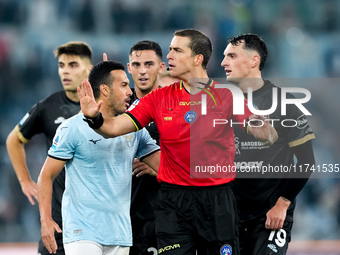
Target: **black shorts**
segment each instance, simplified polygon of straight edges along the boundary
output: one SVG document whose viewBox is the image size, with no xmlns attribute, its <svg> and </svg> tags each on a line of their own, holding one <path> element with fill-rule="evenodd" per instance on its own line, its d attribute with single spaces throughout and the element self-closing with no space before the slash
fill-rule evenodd
<svg viewBox="0 0 340 255">
<path fill-rule="evenodd" d="M 157 255 L 157 245 L 155 233 L 155 221 L 153 220 L 141 220 L 131 219 L 132 226 L 133 240 L 133 245 L 130 249 L 130 255 Z"/>
<path fill-rule="evenodd" d="M 292 221 L 285 221 L 282 229 L 278 230 L 270 230 L 265 228 L 265 223 L 266 219 L 264 216 L 263 218 L 254 220 L 244 224 L 241 224 L 239 228 L 240 250 L 241 255 L 284 255 L 287 253 L 288 245 L 291 239 L 291 231 L 293 223 Z"/>
<path fill-rule="evenodd" d="M 196 250 L 198 255 L 229 254 L 238 255 L 239 251 L 237 221 L 236 203 L 230 184 L 205 187 L 187 187 L 168 184 L 163 183 L 160 192 L 160 204 L 156 211 L 156 235 L 159 255 L 196 255 Z"/>
<path fill-rule="evenodd" d="M 55 233 L 55 235 L 57 246 L 58 246 L 56 255 L 65 255 L 64 247 L 63 244 L 62 233 Z M 45 247 L 43 243 L 42 239 L 39 240 L 38 251 L 38 255 L 51 255 Z"/>
</svg>

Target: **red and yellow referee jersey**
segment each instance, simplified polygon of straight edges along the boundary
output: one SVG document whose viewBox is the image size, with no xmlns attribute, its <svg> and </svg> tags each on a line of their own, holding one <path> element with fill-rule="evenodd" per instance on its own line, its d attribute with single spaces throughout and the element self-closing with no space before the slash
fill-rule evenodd
<svg viewBox="0 0 340 255">
<path fill-rule="evenodd" d="M 157 89 L 141 99 L 134 102 L 130 107 L 125 114 L 129 116 L 136 126 L 138 130 L 146 126 L 150 122 L 155 121 L 159 131 L 161 152 L 161 162 L 157 178 L 159 182 L 163 182 L 185 186 L 211 186 L 224 184 L 234 180 L 236 173 L 233 168 L 234 164 L 235 149 L 233 129 L 231 125 L 232 122 L 239 122 L 243 128 L 246 124 L 246 119 L 252 114 L 245 105 L 245 115 L 233 115 L 233 98 L 231 92 L 227 89 L 216 89 L 214 83 L 211 79 L 199 93 L 192 95 L 185 89 L 182 82 L 178 82 L 166 87 Z M 206 95 L 206 103 L 207 115 L 201 115 L 202 103 L 202 95 Z M 213 125 L 216 120 L 223 124 Z"/>
</svg>

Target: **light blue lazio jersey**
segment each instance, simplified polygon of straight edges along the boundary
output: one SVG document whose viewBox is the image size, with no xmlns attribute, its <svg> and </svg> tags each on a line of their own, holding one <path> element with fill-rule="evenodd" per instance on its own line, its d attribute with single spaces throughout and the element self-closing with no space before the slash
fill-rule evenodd
<svg viewBox="0 0 340 255">
<path fill-rule="evenodd" d="M 63 241 L 65 243 L 81 240 L 89 240 L 105 245 L 132 246 L 132 233 L 130 219 L 130 205 L 132 170 L 132 165 L 134 157 L 143 158 L 160 149 L 153 140 L 145 129 L 114 138 L 106 139 L 95 132 L 83 121 L 84 115 L 80 113 L 61 124 L 58 128 L 48 155 L 53 158 L 67 161 L 65 166 L 66 172 L 66 186 L 62 201 Z"/>
</svg>

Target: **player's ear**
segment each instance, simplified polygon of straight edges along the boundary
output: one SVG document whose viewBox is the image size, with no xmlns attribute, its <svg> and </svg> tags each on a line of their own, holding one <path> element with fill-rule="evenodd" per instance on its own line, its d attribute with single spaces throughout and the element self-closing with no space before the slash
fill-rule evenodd
<svg viewBox="0 0 340 255">
<path fill-rule="evenodd" d="M 110 90 L 108 85 L 104 84 L 101 84 L 100 87 L 101 94 L 102 94 L 106 97 L 110 96 L 109 95 Z"/>
<path fill-rule="evenodd" d="M 256 54 L 255 56 L 254 54 L 251 60 L 251 67 L 254 67 L 252 68 L 259 66 L 260 64 L 260 56 Z"/>
<path fill-rule="evenodd" d="M 166 67 L 164 62 L 161 62 L 160 67 L 158 71 L 159 74 L 163 72 L 165 70 L 165 66 Z"/>
<path fill-rule="evenodd" d="M 91 65 L 88 65 L 87 70 L 86 68 L 87 76 L 88 77 L 91 70 L 93 66 L 94 65 L 89 64 Z"/>
<path fill-rule="evenodd" d="M 127 68 L 129 73 L 131 74 L 131 70 L 130 63 L 127 63 Z"/>
<path fill-rule="evenodd" d="M 194 58 L 195 64 L 196 65 L 202 65 L 203 60 L 204 58 L 202 54 L 199 54 L 194 57 L 195 59 Z"/>
<path fill-rule="evenodd" d="M 93 66 L 94 65 L 88 65 L 86 69 L 86 79 L 88 79 L 90 72 Z"/>
</svg>

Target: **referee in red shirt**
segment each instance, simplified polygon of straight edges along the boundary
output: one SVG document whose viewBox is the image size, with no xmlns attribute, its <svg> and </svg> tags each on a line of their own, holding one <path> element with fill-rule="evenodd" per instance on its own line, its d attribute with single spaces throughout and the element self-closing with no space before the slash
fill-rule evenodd
<svg viewBox="0 0 340 255">
<path fill-rule="evenodd" d="M 231 171 L 217 171 L 223 169 L 233 169 L 235 152 L 233 129 L 230 124 L 213 126 L 214 120 L 223 118 L 225 123 L 238 122 L 241 127 L 260 141 L 271 145 L 277 138 L 277 134 L 274 128 L 270 126 L 268 122 L 258 121 L 259 127 L 252 125 L 247 125 L 247 119 L 261 118 L 250 113 L 244 100 L 244 115 L 233 115 L 233 98 L 231 92 L 226 89 L 215 89 L 215 82 L 208 78 L 206 68 L 212 52 L 212 45 L 210 39 L 200 31 L 192 29 L 185 29 L 176 31 L 170 45 L 167 57 L 171 76 L 182 80 L 169 86 L 155 90 L 141 99 L 134 102 L 126 113 L 114 118 L 103 118 L 99 111 L 101 103 L 94 100 L 92 89 L 88 81 L 84 81 L 81 89 L 78 89 L 82 110 L 90 127 L 105 137 L 113 137 L 139 130 L 154 120 L 159 130 L 161 151 L 161 162 L 157 178 L 161 184 L 160 199 L 159 207 L 156 212 L 156 232 L 159 254 L 191 255 L 200 254 L 239 254 L 239 249 L 237 229 L 237 216 L 234 196 L 229 183 L 234 180 L 236 172 Z M 201 107 L 203 95 L 206 99 L 207 114 L 201 115 Z M 193 82 L 193 78 L 200 79 Z"/>
</svg>

